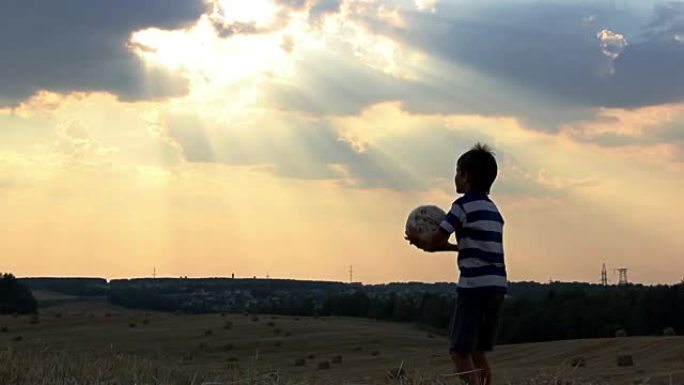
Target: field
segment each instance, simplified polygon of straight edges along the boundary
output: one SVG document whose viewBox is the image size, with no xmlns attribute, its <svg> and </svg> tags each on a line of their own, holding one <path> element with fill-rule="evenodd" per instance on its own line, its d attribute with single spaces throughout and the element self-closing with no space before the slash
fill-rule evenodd
<svg viewBox="0 0 684 385">
<path fill-rule="evenodd" d="M 91 378 L 124 376 L 119 372 L 130 371 L 130 383 L 148 383 L 143 378 L 156 378 L 161 383 L 214 383 L 247 382 L 244 378 L 267 378 L 272 382 L 369 384 L 406 381 L 388 379 L 388 374 L 401 367 L 413 383 L 458 383 L 450 374 L 452 369 L 445 351 L 446 342 L 443 336 L 412 325 L 351 318 L 277 316 L 258 314 L 235 314 L 185 315 L 137 312 L 114 307 L 101 301 L 69 302 L 67 298 L 55 298 L 65 302 L 42 310 L 40 318 L 0 316 L 0 375 L 2 384 L 29 383 L 27 371 L 39 376 L 62 375 Z M 496 384 L 552 384 L 557 376 L 570 384 L 628 384 L 637 383 L 660 384 L 684 384 L 684 337 L 631 337 L 610 339 L 565 341 L 498 346 L 493 356 Z M 619 355 L 632 355 L 634 366 L 617 367 L 616 360 Z M 570 361 L 583 356 L 586 366 L 573 368 Z"/>
</svg>

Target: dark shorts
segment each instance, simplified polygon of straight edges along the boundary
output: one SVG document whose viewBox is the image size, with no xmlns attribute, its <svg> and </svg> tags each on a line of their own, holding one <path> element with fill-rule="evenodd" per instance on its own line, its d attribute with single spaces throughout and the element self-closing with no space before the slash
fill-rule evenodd
<svg viewBox="0 0 684 385">
<path fill-rule="evenodd" d="M 500 310 L 504 297 L 504 293 L 494 292 L 461 291 L 458 295 L 456 306 L 450 328 L 450 352 L 465 353 L 476 351 L 491 351 L 496 341 Z"/>
</svg>

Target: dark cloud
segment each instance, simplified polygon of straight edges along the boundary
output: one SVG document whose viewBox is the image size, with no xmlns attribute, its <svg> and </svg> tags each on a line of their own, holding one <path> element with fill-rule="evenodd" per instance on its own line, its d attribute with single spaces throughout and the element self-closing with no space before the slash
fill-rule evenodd
<svg viewBox="0 0 684 385">
<path fill-rule="evenodd" d="M 145 99 L 184 93 L 187 85 L 185 81 L 161 70 L 146 69 L 144 65 L 126 45 L 132 31 L 150 27 L 171 29 L 181 27 L 195 21 L 206 9 L 202 0 L 118 0 L 113 2 L 96 0 L 73 0 L 51 1 L 27 0 L 3 0 L 0 4 L 0 88 L 0 105 L 12 105 L 41 89 L 63 92 L 76 91 L 109 91 L 126 100 Z"/>
<path fill-rule="evenodd" d="M 663 20 L 663 13 L 679 21 L 678 13 L 684 13 L 684 7 L 669 7 L 667 13 L 656 8 L 649 31 L 661 22 L 670 37 L 666 40 L 652 34 L 641 36 L 626 36 L 628 44 L 614 62 L 603 53 L 596 35 L 597 27 L 588 27 L 582 20 L 592 14 L 598 24 L 604 22 L 600 29 L 622 24 L 631 17 L 628 13 L 616 15 L 612 7 L 582 3 L 576 4 L 540 3 L 524 4 L 496 4 L 467 10 L 445 6 L 440 8 L 439 13 L 444 16 L 417 13 L 409 14 L 411 28 L 397 34 L 402 40 L 445 60 L 483 72 L 501 83 L 530 89 L 542 96 L 546 95 L 563 100 L 572 105 L 584 107 L 636 107 L 684 100 L 684 77 L 680 75 L 684 64 L 684 45 L 677 43 L 673 36 L 675 22 Z"/>
<path fill-rule="evenodd" d="M 470 3 L 440 2 L 436 13 L 419 12 L 411 9 L 401 9 L 407 27 L 397 28 L 371 15 L 354 15 L 353 21 L 363 23 L 368 30 L 402 42 L 437 59 L 438 67 L 422 69 L 413 80 L 395 78 L 366 66 L 355 58 L 348 47 L 335 47 L 336 53 L 317 53 L 306 61 L 297 72 L 298 80 L 285 85 L 277 84 L 268 92 L 274 103 L 281 108 L 301 110 L 316 114 L 346 114 L 358 112 L 370 104 L 388 100 L 401 100 L 408 111 L 425 113 L 472 114 L 495 116 L 517 116 L 527 127 L 555 132 L 564 123 L 583 121 L 594 117 L 598 107 L 630 108 L 684 100 L 684 77 L 680 74 L 684 65 L 684 45 L 673 38 L 680 29 L 684 7 L 669 3 L 655 8 L 649 13 L 639 10 L 618 9 L 608 4 L 584 2 L 562 4 L 558 2 L 506 3 L 497 2 Z M 628 44 L 615 49 L 605 37 L 623 34 Z M 597 34 L 605 29 L 603 47 Z M 333 6 L 329 12 L 337 12 Z"/>
</svg>

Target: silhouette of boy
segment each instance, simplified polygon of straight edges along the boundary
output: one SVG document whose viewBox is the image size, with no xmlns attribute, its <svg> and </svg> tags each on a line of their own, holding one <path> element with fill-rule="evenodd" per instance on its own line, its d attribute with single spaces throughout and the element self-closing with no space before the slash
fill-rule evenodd
<svg viewBox="0 0 684 385">
<path fill-rule="evenodd" d="M 449 352 L 457 373 L 469 385 L 490 385 L 492 380 L 491 369 L 485 352 L 493 351 L 497 333 L 499 313 L 507 288 L 507 282 L 502 239 L 504 221 L 496 206 L 489 197 L 490 189 L 497 175 L 497 164 L 491 149 L 486 145 L 479 143 L 458 158 L 455 179 L 456 192 L 463 195 L 454 201 L 450 210 L 429 242 L 425 242 L 406 234 L 406 238 L 410 243 L 427 252 L 456 251 L 460 277 L 458 283 L 458 297 L 451 324 Z M 455 232 L 457 244 L 449 244 L 449 236 Z"/>
</svg>

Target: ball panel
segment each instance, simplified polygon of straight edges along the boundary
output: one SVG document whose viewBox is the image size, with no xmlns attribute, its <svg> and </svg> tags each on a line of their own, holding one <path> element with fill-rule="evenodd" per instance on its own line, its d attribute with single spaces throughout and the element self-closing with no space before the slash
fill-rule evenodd
<svg viewBox="0 0 684 385">
<path fill-rule="evenodd" d="M 405 229 L 407 234 L 412 238 L 418 239 L 424 242 L 428 242 L 430 240 L 433 233 L 439 230 L 439 225 L 446 216 L 446 212 L 437 206 L 431 205 L 423 205 L 412 210 L 407 219 Z"/>
</svg>

